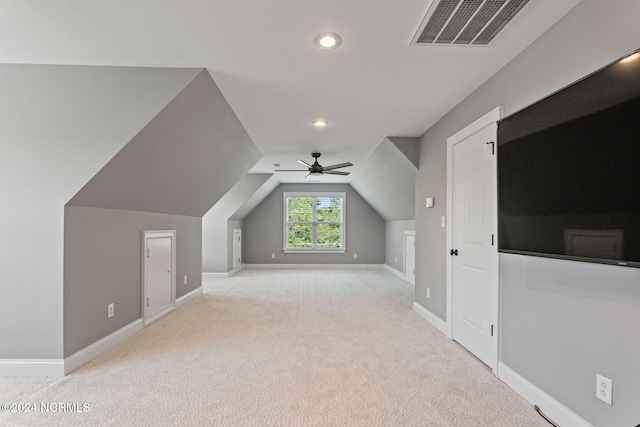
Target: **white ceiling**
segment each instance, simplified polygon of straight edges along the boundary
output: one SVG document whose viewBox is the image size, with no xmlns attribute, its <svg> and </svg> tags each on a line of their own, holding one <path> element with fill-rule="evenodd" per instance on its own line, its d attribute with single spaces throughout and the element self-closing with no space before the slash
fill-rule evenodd
<svg viewBox="0 0 640 427">
<path fill-rule="evenodd" d="M 431 0 L 180 0 L 46 0 L 1 0 L 0 5 L 0 63 L 139 66 L 158 67 L 207 67 L 264 158 L 252 170 L 256 172 L 273 172 L 275 162 L 285 169 L 298 169 L 297 158 L 311 162 L 311 151 L 322 152 L 320 163 L 325 165 L 350 161 L 356 165 L 346 170 L 355 171 L 387 136 L 419 136 L 445 114 L 549 28 L 580 0 L 532 0 L 495 40 L 490 47 L 430 46 L 409 46 L 410 42 L 431 4 Z M 343 38 L 343 44 L 335 51 L 320 50 L 313 45 L 313 37 L 324 31 L 338 32 Z M 303 181 L 305 173 L 278 174 L 282 182 Z M 321 117 L 330 122 L 326 129 L 313 128 L 310 121 Z M 325 176 L 323 182 L 348 182 L 350 178 Z"/>
</svg>

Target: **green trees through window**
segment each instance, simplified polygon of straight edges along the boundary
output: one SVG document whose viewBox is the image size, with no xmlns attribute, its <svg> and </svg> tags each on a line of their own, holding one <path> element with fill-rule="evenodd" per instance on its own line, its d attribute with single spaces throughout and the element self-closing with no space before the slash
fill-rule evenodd
<svg viewBox="0 0 640 427">
<path fill-rule="evenodd" d="M 285 224 L 286 230 L 286 242 L 285 249 L 316 249 L 320 250 L 343 249 L 344 221 L 344 194 L 321 196 L 317 195 L 311 196 L 305 195 L 297 196 L 285 194 L 286 218 Z"/>
</svg>

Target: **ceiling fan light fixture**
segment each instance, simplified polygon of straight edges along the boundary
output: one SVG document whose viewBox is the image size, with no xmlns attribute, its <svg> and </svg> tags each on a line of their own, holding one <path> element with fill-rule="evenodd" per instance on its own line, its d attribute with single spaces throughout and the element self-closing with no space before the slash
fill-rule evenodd
<svg viewBox="0 0 640 427">
<path fill-rule="evenodd" d="M 322 119 L 318 119 L 311 122 L 314 127 L 321 128 L 327 127 L 328 123 L 326 120 Z"/>
<path fill-rule="evenodd" d="M 315 176 L 316 177 L 321 176 L 324 174 L 320 171 L 312 171 L 308 174 L 311 176 Z"/>
<path fill-rule="evenodd" d="M 340 46 L 342 42 L 341 36 L 336 33 L 331 32 L 322 33 L 317 35 L 314 39 L 314 43 L 318 48 L 323 49 L 334 49 Z"/>
</svg>

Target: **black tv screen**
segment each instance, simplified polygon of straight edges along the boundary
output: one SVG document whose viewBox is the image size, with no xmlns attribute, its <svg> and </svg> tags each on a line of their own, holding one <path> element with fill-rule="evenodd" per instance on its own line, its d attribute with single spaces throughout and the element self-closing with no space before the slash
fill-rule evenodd
<svg viewBox="0 0 640 427">
<path fill-rule="evenodd" d="M 640 267 L 640 53 L 612 64 L 530 106 L 499 121 L 498 127 L 498 250 L 502 252 Z"/>
</svg>

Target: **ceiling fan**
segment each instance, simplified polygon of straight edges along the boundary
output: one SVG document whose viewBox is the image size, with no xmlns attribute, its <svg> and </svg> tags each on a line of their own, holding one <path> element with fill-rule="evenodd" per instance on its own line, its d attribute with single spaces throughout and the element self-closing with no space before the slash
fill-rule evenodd
<svg viewBox="0 0 640 427">
<path fill-rule="evenodd" d="M 350 174 L 350 172 L 336 171 L 336 169 L 352 166 L 354 165 L 350 162 L 348 162 L 327 166 L 323 166 L 318 163 L 318 158 L 322 155 L 319 153 L 312 153 L 311 155 L 315 160 L 313 164 L 310 164 L 302 160 L 297 160 L 299 163 L 308 168 L 309 174 L 306 176 L 320 176 L 324 174 L 342 175 L 345 176 Z M 305 170 L 276 170 L 276 172 L 300 172 Z"/>
</svg>

